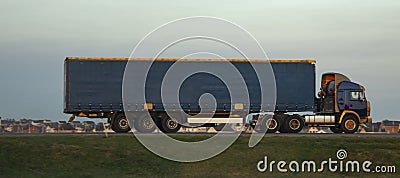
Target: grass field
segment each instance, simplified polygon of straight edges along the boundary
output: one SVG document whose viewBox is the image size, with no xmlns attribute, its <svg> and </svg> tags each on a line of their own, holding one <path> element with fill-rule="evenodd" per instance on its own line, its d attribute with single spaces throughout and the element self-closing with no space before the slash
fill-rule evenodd
<svg viewBox="0 0 400 178">
<path fill-rule="evenodd" d="M 332 173 L 326 168 L 324 173 L 281 173 L 276 171 L 261 173 L 257 171 L 257 163 L 267 156 L 269 160 L 284 161 L 298 161 L 313 160 L 318 163 L 329 158 L 336 158 L 336 152 L 340 149 L 347 150 L 349 160 L 365 161 L 369 160 L 373 162 L 373 166 L 378 165 L 388 166 L 392 165 L 400 169 L 400 138 L 369 138 L 347 137 L 322 138 L 316 137 L 266 137 L 254 148 L 247 148 L 249 136 L 241 136 L 228 150 L 214 158 L 205 161 L 194 163 L 179 163 L 163 159 L 151 153 L 138 142 L 132 135 L 113 135 L 107 138 L 101 135 L 85 136 L 22 136 L 0 137 L 0 177 L 266 177 L 299 176 L 304 177 L 308 176 L 319 177 L 400 177 L 400 170 L 395 173 Z M 206 136 L 186 136 L 175 136 L 182 140 L 192 141 L 207 138 Z"/>
</svg>

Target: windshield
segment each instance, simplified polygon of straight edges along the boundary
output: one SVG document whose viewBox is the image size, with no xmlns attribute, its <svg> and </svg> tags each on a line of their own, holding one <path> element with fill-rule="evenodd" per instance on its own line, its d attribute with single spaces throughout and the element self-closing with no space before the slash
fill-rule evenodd
<svg viewBox="0 0 400 178">
<path fill-rule="evenodd" d="M 363 100 L 361 101 L 365 100 L 365 95 L 364 91 L 351 91 L 350 94 L 350 99 L 353 100 Z"/>
</svg>

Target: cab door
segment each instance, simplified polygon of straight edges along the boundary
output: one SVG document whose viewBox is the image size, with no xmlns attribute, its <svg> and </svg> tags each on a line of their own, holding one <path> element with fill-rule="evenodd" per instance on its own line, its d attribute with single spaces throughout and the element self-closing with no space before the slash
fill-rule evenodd
<svg viewBox="0 0 400 178">
<path fill-rule="evenodd" d="M 338 91 L 337 93 L 337 97 L 339 112 L 341 112 L 345 110 L 347 97 L 346 96 L 346 92 L 344 91 Z"/>
<path fill-rule="evenodd" d="M 354 111 L 361 117 L 367 117 L 367 102 L 364 96 L 364 92 L 361 90 L 347 90 L 346 94 L 347 102 L 345 105 L 345 109 Z"/>
</svg>

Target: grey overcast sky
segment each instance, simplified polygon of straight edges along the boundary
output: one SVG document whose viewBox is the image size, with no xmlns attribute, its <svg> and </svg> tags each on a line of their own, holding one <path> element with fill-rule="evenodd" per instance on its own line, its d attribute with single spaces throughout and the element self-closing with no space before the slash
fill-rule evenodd
<svg viewBox="0 0 400 178">
<path fill-rule="evenodd" d="M 151 30 L 169 21 L 189 16 L 213 16 L 223 18 L 238 24 L 252 33 L 266 51 L 269 58 L 313 58 L 317 60 L 317 75 L 326 72 L 334 71 L 343 73 L 366 87 L 368 99 L 372 102 L 372 117 L 377 121 L 388 118 L 400 120 L 399 104 L 400 100 L 399 87 L 400 59 L 398 53 L 400 49 L 400 0 L 263 0 L 247 1 L 225 0 L 185 1 L 187 0 L 174 1 L 152 0 L 148 1 L 126 0 L 113 1 L 95 0 L 0 0 L 0 118 L 23 118 L 64 120 L 70 117 L 63 114 L 63 60 L 67 56 L 106 57 L 127 57 L 136 43 Z"/>
</svg>

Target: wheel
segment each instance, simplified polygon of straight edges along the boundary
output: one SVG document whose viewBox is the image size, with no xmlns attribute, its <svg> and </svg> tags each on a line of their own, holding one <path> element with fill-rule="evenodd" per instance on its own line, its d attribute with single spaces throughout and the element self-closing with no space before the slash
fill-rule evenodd
<svg viewBox="0 0 400 178">
<path fill-rule="evenodd" d="M 156 128 L 157 127 L 152 118 L 144 116 L 145 117 L 139 117 L 139 118 L 134 120 L 134 126 L 137 131 L 141 133 L 149 133 L 153 132 Z"/>
<path fill-rule="evenodd" d="M 176 119 L 171 118 L 167 116 L 167 117 L 162 119 L 161 122 L 162 131 L 165 133 L 176 133 L 181 127 L 181 126 Z"/>
<path fill-rule="evenodd" d="M 287 122 L 286 124 L 287 120 L 291 117 L 288 115 L 280 115 L 281 119 L 282 119 L 281 122 L 282 123 L 280 128 L 279 131 L 281 133 L 289 133 L 289 130 Z"/>
<path fill-rule="evenodd" d="M 131 129 L 129 125 L 128 119 L 126 117 L 123 113 L 119 113 L 121 114 L 117 114 L 112 120 L 111 126 L 112 130 L 116 132 L 117 133 L 126 133 L 130 131 Z"/>
<path fill-rule="evenodd" d="M 330 129 L 333 133 L 338 134 L 343 133 L 343 132 L 340 127 L 336 126 L 332 126 L 331 128 L 330 126 Z"/>
<path fill-rule="evenodd" d="M 276 118 L 277 117 L 260 117 L 258 122 L 260 122 L 260 123 L 257 127 L 256 125 L 255 131 L 259 133 L 265 133 L 265 132 L 269 133 L 273 133 L 277 132 L 280 128 L 281 124 Z"/>
<path fill-rule="evenodd" d="M 282 128 L 283 133 L 299 133 L 303 128 L 305 124 L 305 122 L 303 118 L 297 115 L 293 115 L 295 116 L 289 116 L 286 118 L 284 120 L 283 124 L 281 128 Z"/>
<path fill-rule="evenodd" d="M 358 130 L 359 126 L 359 120 L 356 116 L 352 115 L 346 115 L 343 119 L 341 124 L 341 128 L 343 131 L 344 132 L 348 134 L 352 134 L 356 132 Z"/>
</svg>

